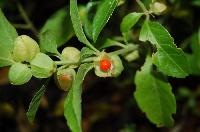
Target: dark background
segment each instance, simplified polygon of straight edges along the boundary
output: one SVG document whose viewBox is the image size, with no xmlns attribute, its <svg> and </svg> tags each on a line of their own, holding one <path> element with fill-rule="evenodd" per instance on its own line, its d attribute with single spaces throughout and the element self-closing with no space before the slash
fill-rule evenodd
<svg viewBox="0 0 200 132">
<path fill-rule="evenodd" d="M 198 76 L 190 76 L 184 79 L 169 78 L 169 80 L 172 85 L 177 101 L 177 113 L 174 115 L 175 123 L 174 127 L 170 128 L 156 128 L 156 126 L 150 123 L 143 113 L 139 109 L 134 99 L 133 94 L 135 87 L 133 82 L 135 73 L 143 63 L 144 59 L 142 59 L 130 64 L 124 62 L 125 70 L 119 78 L 99 78 L 94 75 L 93 71 L 89 73 L 84 82 L 83 89 L 83 128 L 85 132 L 131 132 L 135 131 L 140 132 L 155 132 L 159 131 L 164 132 L 200 132 L 200 80 Z M 41 132 L 63 132 L 69 131 L 63 116 L 63 108 L 62 103 L 65 96 L 64 92 L 57 88 L 53 79 L 51 79 L 44 97 L 33 124 L 29 124 L 26 118 L 25 113 L 32 98 L 36 90 L 41 86 L 42 82 L 39 80 L 34 78 L 27 84 L 20 86 L 13 86 L 7 83 L 7 74 L 8 68 L 0 68 L 0 131 L 5 132 L 30 132 L 34 131 Z M 168 10 L 164 15 L 155 17 L 159 21 L 166 27 L 174 38 L 178 46 L 183 47 L 186 52 L 191 52 L 190 48 L 182 45 L 189 37 L 198 31 L 200 20 L 200 6 L 196 6 L 189 0 L 177 0 L 174 2 L 170 1 L 165 1 L 168 6 Z M 40 29 L 48 18 L 57 10 L 69 4 L 69 0 L 21 0 L 20 2 L 24 8 L 37 29 Z M 138 10 L 138 6 L 134 0 L 127 0 L 125 4 L 117 9 L 108 24 L 107 24 L 105 32 L 109 30 L 109 35 L 120 35 L 119 29 L 119 25 L 123 16 L 132 11 Z M 18 1 L 10 0 L 0 1 L 0 5 L 5 15 L 11 23 L 24 23 L 17 9 L 16 2 Z M 75 46 L 81 49 L 83 45 L 74 37 L 66 44 L 70 45 L 75 43 Z M 18 34 L 26 34 L 36 39 L 37 39 L 31 31 L 27 30 L 18 29 Z M 186 97 L 181 94 L 180 89 L 186 89 L 192 93 L 191 97 Z M 78 4 L 85 4 L 89 1 L 78 0 Z"/>
</svg>

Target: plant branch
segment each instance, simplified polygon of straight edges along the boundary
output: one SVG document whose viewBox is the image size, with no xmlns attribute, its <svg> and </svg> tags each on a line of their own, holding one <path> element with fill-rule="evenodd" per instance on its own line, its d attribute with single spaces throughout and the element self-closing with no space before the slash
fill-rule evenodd
<svg viewBox="0 0 200 132">
<path fill-rule="evenodd" d="M 84 63 L 91 62 L 95 60 L 97 57 L 90 57 L 85 59 L 81 62 Z"/>
<path fill-rule="evenodd" d="M 13 24 L 14 27 L 20 29 L 30 29 L 30 26 L 27 24 Z"/>
<path fill-rule="evenodd" d="M 149 12 L 145 6 L 140 0 L 136 0 L 136 1 L 145 14 L 149 19 Z"/>
<path fill-rule="evenodd" d="M 26 12 L 20 3 L 17 3 L 18 9 L 22 17 L 28 26 L 26 26 L 30 28 L 28 29 L 31 29 L 32 33 L 33 32 L 38 38 L 39 34 L 37 30 L 31 21 L 26 13 Z"/>
<path fill-rule="evenodd" d="M 122 49 L 112 52 L 108 53 L 110 54 L 115 55 L 122 55 L 135 50 L 139 48 L 138 47 L 137 45 L 127 45 L 126 48 Z"/>
<path fill-rule="evenodd" d="M 76 63 L 69 61 L 54 61 L 56 65 L 67 65 L 76 64 Z"/>
</svg>

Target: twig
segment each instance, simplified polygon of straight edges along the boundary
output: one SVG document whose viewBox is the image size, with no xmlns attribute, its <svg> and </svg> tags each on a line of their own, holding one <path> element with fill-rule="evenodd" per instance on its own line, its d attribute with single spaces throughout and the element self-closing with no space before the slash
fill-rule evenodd
<svg viewBox="0 0 200 132">
<path fill-rule="evenodd" d="M 17 3 L 17 6 L 20 13 L 22 17 L 28 26 L 26 27 L 29 27 L 32 32 L 33 32 L 38 38 L 39 34 L 37 30 L 30 19 L 29 18 L 27 14 L 26 13 L 26 12 L 20 3 Z"/>
</svg>

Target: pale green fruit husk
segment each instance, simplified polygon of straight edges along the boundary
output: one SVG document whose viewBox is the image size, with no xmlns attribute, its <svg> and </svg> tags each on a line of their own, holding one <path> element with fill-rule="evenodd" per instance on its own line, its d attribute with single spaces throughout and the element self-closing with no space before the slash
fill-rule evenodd
<svg viewBox="0 0 200 132">
<path fill-rule="evenodd" d="M 55 76 L 55 79 L 58 86 L 61 90 L 65 91 L 69 91 L 69 89 L 70 89 L 75 78 L 76 73 L 74 69 L 70 68 L 66 68 L 68 69 L 63 69 L 58 71 Z"/>
<path fill-rule="evenodd" d="M 53 60 L 47 55 L 43 53 L 38 53 L 32 61 L 30 62 L 31 66 L 31 70 L 34 77 L 39 78 L 47 78 L 49 77 L 55 72 L 56 68 L 56 67 Z"/>
<path fill-rule="evenodd" d="M 100 77 L 116 77 L 120 75 L 124 68 L 122 63 L 120 57 L 116 55 L 110 55 L 104 52 L 103 51 L 99 57 L 95 59 L 94 64 L 95 70 L 95 74 Z M 101 71 L 100 66 L 100 61 L 103 59 L 107 59 L 111 61 L 111 66 L 110 70 L 106 71 L 107 72 Z"/>
<path fill-rule="evenodd" d="M 62 59 L 66 61 L 68 61 L 74 63 L 78 63 L 80 60 L 80 52 L 77 48 L 71 47 L 67 47 L 65 48 L 64 48 L 61 55 L 62 55 Z"/>
<path fill-rule="evenodd" d="M 150 5 L 150 10 L 154 12 L 154 14 L 160 15 L 161 14 L 167 9 L 167 6 L 163 3 L 159 2 L 155 2 Z"/>
<path fill-rule="evenodd" d="M 13 64 L 9 70 L 9 82 L 10 80 L 11 84 L 16 85 L 21 85 L 26 83 L 31 79 L 32 75 L 30 68 L 27 68 L 29 67 L 25 64 L 20 63 L 17 63 Z"/>
<path fill-rule="evenodd" d="M 17 37 L 14 43 L 13 56 L 14 60 L 18 62 L 25 62 L 23 61 L 29 62 L 34 58 L 36 54 L 40 52 L 39 46 L 38 46 L 37 42 L 28 36 L 26 35 L 22 35 Z"/>
</svg>

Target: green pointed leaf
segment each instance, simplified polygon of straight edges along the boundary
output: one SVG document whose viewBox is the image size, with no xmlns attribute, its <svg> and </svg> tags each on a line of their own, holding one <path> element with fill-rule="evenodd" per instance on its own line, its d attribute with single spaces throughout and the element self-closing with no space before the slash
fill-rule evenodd
<svg viewBox="0 0 200 132">
<path fill-rule="evenodd" d="M 157 52 L 156 53 L 153 57 L 153 62 L 159 69 L 161 71 L 165 74 L 169 76 L 180 78 L 184 78 L 184 77 L 188 76 L 189 71 L 189 67 L 187 59 L 185 56 L 183 51 L 179 48 L 177 48 L 173 41 L 173 39 L 168 32 L 163 26 L 156 22 L 153 22 L 146 20 L 142 27 L 140 34 L 140 40 L 143 41 L 149 41 L 153 44 L 155 44 L 157 48 Z"/>
<path fill-rule="evenodd" d="M 1 9 L 0 10 L 0 44 L 4 49 L 8 49 L 8 51 L 11 51 L 12 50 L 14 46 L 14 42 L 18 35 L 15 28 L 10 24 L 4 15 Z"/>
<path fill-rule="evenodd" d="M 55 33 L 50 30 L 47 30 L 41 34 L 40 39 L 40 45 L 41 49 L 43 52 L 47 52 L 59 55 L 59 53 L 57 49 L 57 45 Z"/>
<path fill-rule="evenodd" d="M 160 46 L 164 45 L 168 45 L 176 48 L 176 44 L 175 46 L 173 39 L 165 28 L 160 24 L 156 22 L 153 22 L 146 20 L 143 25 L 140 33 L 139 40 L 142 41 L 149 41 L 153 44 L 158 45 L 156 46 L 162 45 Z"/>
<path fill-rule="evenodd" d="M 48 83 L 48 79 L 37 92 L 32 99 L 30 103 L 29 108 L 26 114 L 29 121 L 30 122 L 32 123 L 34 121 L 36 113 L 40 104 L 42 98 L 45 92 L 47 83 Z"/>
<path fill-rule="evenodd" d="M 1 50 L 0 55 L 0 67 L 3 67 L 12 65 L 14 62 L 14 60 L 13 60 L 11 52 L 8 50 L 10 49 L 8 49 L 2 45 L 0 43 L 0 52 Z"/>
<path fill-rule="evenodd" d="M 86 77 L 87 72 L 91 70 L 93 68 L 93 64 L 82 64 L 79 68 L 79 69 L 75 78 L 75 81 L 73 81 L 72 87 L 69 92 L 65 100 L 64 107 L 64 115 L 67 120 L 68 125 L 73 132 L 82 132 L 81 123 L 81 117 L 82 119 L 81 110 L 81 101 L 82 85 L 85 75 Z"/>
<path fill-rule="evenodd" d="M 114 10 L 117 6 L 118 4 L 118 0 L 104 0 L 99 6 L 99 7 L 93 21 L 93 40 L 95 43 L 100 33 L 108 21 L 112 14 Z"/>
<path fill-rule="evenodd" d="M 189 66 L 188 61 L 183 52 L 182 49 L 178 48 L 177 49 L 166 45 L 163 45 L 162 48 L 158 48 L 157 50 L 158 50 L 153 56 L 153 62 L 159 69 L 160 70 L 167 75 L 174 77 L 180 78 L 184 78 L 184 77 L 188 76 L 189 70 Z"/>
<path fill-rule="evenodd" d="M 16 85 L 21 85 L 26 83 L 31 79 L 32 75 L 30 68 L 27 68 L 29 67 L 25 64 L 20 63 L 17 63 L 13 64 L 9 70 L 9 82 L 10 80 L 11 84 Z"/>
<path fill-rule="evenodd" d="M 128 32 L 130 29 L 131 31 L 131 29 L 139 20 L 143 14 L 144 13 L 139 13 L 133 12 L 135 13 L 131 13 L 127 15 L 124 17 L 120 26 L 121 32 L 126 33 L 124 32 Z"/>
<path fill-rule="evenodd" d="M 50 30 L 54 32 L 55 33 L 54 35 L 55 40 L 56 38 L 56 43 L 58 47 L 62 46 L 64 44 L 68 41 L 74 36 L 74 32 L 71 21 L 70 15 L 69 11 L 70 12 L 69 8 L 65 8 L 67 7 L 63 8 L 57 11 L 51 16 L 47 20 L 41 30 L 40 33 L 47 32 L 45 31 Z"/>
<path fill-rule="evenodd" d="M 176 101 L 174 96 L 172 92 L 172 89 L 170 85 L 163 76 L 164 75 L 160 75 L 157 73 L 153 73 L 152 68 L 152 59 L 148 56 L 144 65 L 141 70 L 136 73 L 135 82 L 136 86 L 136 90 L 134 94 L 136 101 L 140 108 L 146 115 L 151 122 L 155 124 L 159 127 L 168 126 L 166 127 L 172 126 L 174 122 L 172 118 L 172 113 L 173 115 L 176 111 Z"/>
<path fill-rule="evenodd" d="M 82 25 L 80 18 L 78 9 L 77 4 L 77 0 L 70 0 L 70 14 L 73 26 L 75 33 L 78 38 L 79 41 L 89 46 L 90 45 L 91 45 L 89 41 L 87 39 L 83 30 Z"/>
<path fill-rule="evenodd" d="M 0 67 L 9 66 L 13 64 L 14 62 L 12 58 L 12 54 L 11 53 L 13 49 L 14 45 L 14 42 L 18 35 L 15 29 L 8 21 L 4 15 L 1 9 L 0 10 L 0 52 L 1 50 L 0 55 Z"/>
<path fill-rule="evenodd" d="M 85 47 L 84 46 L 81 50 L 81 61 L 95 54 L 95 52 L 89 48 Z"/>
<path fill-rule="evenodd" d="M 93 2 L 89 2 L 86 6 L 79 6 L 80 11 L 79 9 L 80 18 L 82 22 L 83 26 L 83 28 L 87 37 L 92 40 L 92 20 L 89 19 L 90 14 L 91 16 L 90 10 L 94 5 L 93 6 Z"/>
</svg>

